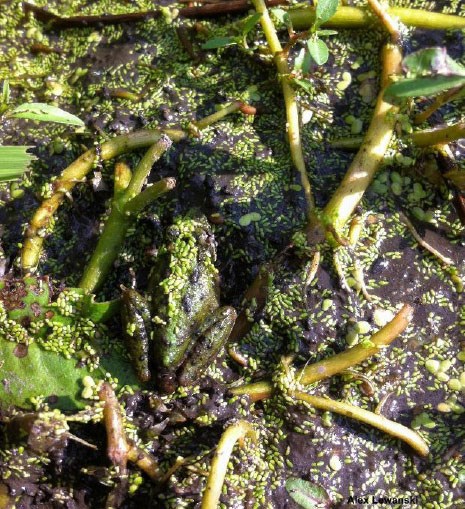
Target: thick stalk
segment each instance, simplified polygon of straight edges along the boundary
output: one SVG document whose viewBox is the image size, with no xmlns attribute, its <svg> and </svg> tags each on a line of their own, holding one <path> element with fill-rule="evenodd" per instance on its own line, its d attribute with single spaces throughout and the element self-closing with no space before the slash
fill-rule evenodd
<svg viewBox="0 0 465 509">
<path fill-rule="evenodd" d="M 201 509 L 217 509 L 219 506 L 219 502 L 226 473 L 229 460 L 235 443 L 239 440 L 240 444 L 246 436 L 250 437 L 255 443 L 256 439 L 256 434 L 251 424 L 247 421 L 241 420 L 230 426 L 226 430 L 223 434 L 217 447 L 213 458 L 207 483 L 204 493 L 201 505 Z"/>
<path fill-rule="evenodd" d="M 50 223 L 52 217 L 65 198 L 73 189 L 77 182 L 81 182 L 93 167 L 95 162 L 99 160 L 109 160 L 126 152 L 150 146 L 158 141 L 163 133 L 167 134 L 173 141 L 178 141 L 186 137 L 186 133 L 181 130 L 168 129 L 170 130 L 144 130 L 120 136 L 102 144 L 98 155 L 95 149 L 89 150 L 83 154 L 64 170 L 59 178 L 54 184 L 55 191 L 51 198 L 44 200 L 32 218 L 26 232 L 21 255 L 21 268 L 26 272 L 34 271 L 38 263 L 44 239 L 44 231 Z"/>
<path fill-rule="evenodd" d="M 160 196 L 174 188 L 176 184 L 176 180 L 172 177 L 168 177 L 157 182 L 147 188 L 124 205 L 124 213 L 132 215 L 136 215 L 142 211 L 147 206 Z"/>
<path fill-rule="evenodd" d="M 294 398 L 305 402 L 316 408 L 326 411 L 334 412 L 359 421 L 377 428 L 382 431 L 398 439 L 402 440 L 408 444 L 421 456 L 427 456 L 429 452 L 428 444 L 414 431 L 394 421 L 389 420 L 383 416 L 347 403 L 337 401 L 323 397 L 310 395 L 299 391 L 294 391 L 289 394 Z"/>
<path fill-rule="evenodd" d="M 387 13 L 391 16 L 398 19 L 405 25 L 419 28 L 436 30 L 459 29 L 465 29 L 465 18 L 461 16 L 431 12 L 427 10 L 414 9 L 397 7 L 386 8 Z M 363 7 L 357 7 L 339 6 L 335 15 L 323 26 L 337 28 L 364 28 L 377 23 L 377 19 L 372 15 L 369 8 Z M 289 9 L 289 14 L 294 30 L 300 30 L 309 29 L 313 24 L 315 20 L 315 7 Z"/>
<path fill-rule="evenodd" d="M 138 195 L 153 165 L 164 153 L 171 144 L 171 140 L 164 135 L 155 144 L 150 147 L 137 166 L 127 187 L 124 191 L 118 190 L 119 197 L 115 197 L 112 202 L 111 210 L 92 256 L 83 273 L 79 286 L 87 293 L 93 293 L 99 288 L 108 274 L 118 254 L 126 236 L 127 231 L 134 218 L 125 210 L 126 205 Z M 171 189 L 158 182 L 155 187 L 162 188 L 165 192 Z M 157 192 L 156 196 L 161 195 Z"/>
<path fill-rule="evenodd" d="M 309 223 L 313 216 L 314 202 L 308 177 L 304 159 L 300 133 L 299 120 L 299 113 L 294 90 L 289 82 L 288 78 L 290 71 L 287 61 L 287 55 L 283 53 L 283 49 L 278 38 L 274 25 L 270 17 L 264 1 L 262 0 L 252 0 L 257 12 L 261 14 L 260 21 L 271 52 L 274 57 L 276 66 L 281 79 L 281 83 L 286 109 L 288 137 L 291 155 L 294 165 L 299 172 L 302 186 L 305 194 L 307 206 L 307 216 Z"/>
<path fill-rule="evenodd" d="M 330 230 L 335 232 L 337 236 L 341 234 L 342 229 L 350 217 L 362 198 L 364 193 L 372 181 L 383 159 L 392 137 L 396 121 L 396 114 L 400 108 L 385 101 L 383 97 L 385 88 L 389 83 L 391 76 L 399 72 L 402 59 L 401 51 L 398 45 L 389 44 L 384 47 L 382 52 L 383 70 L 381 81 L 381 88 L 371 122 L 365 135 L 363 143 L 354 158 L 343 180 L 324 209 L 322 215 L 323 224 Z"/>
<path fill-rule="evenodd" d="M 332 356 L 326 359 L 310 365 L 299 371 L 296 378 L 299 382 L 305 385 L 311 384 L 327 378 L 339 373 L 362 362 L 372 356 L 380 352 L 381 349 L 387 346 L 403 332 L 411 321 L 413 317 L 413 309 L 409 304 L 405 304 L 393 319 L 370 338 L 371 345 L 367 347 L 363 345 L 357 345 L 341 353 Z M 257 401 L 268 398 L 272 395 L 273 388 L 270 382 L 265 381 L 249 384 L 231 389 L 231 392 L 236 395 L 248 395 L 252 401 Z"/>
</svg>

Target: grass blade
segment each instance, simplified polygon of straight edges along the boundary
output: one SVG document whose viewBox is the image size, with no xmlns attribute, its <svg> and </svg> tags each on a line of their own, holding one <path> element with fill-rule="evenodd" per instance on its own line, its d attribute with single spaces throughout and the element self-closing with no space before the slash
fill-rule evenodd
<svg viewBox="0 0 465 509">
<path fill-rule="evenodd" d="M 27 146 L 0 146 L 0 182 L 5 182 L 19 179 L 28 168 L 31 161 L 36 159 L 33 155 L 27 152 L 27 150 L 33 147 Z"/>
</svg>

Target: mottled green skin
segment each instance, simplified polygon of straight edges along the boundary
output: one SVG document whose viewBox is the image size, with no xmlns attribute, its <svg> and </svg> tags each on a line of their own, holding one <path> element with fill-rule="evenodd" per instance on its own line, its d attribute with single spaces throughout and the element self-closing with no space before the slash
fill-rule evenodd
<svg viewBox="0 0 465 509">
<path fill-rule="evenodd" d="M 167 233 L 167 244 L 161 249 L 149 283 L 149 290 L 152 296 L 152 314 L 155 363 L 157 367 L 159 382 L 163 390 L 172 391 L 176 384 L 176 373 L 180 367 L 179 382 L 183 385 L 188 385 L 196 379 L 199 371 L 203 369 L 212 361 L 228 338 L 236 317 L 234 309 L 227 307 L 219 308 L 219 285 L 218 272 L 214 265 L 216 254 L 215 242 L 209 225 L 205 217 L 195 218 L 192 214 L 177 220 Z"/>
</svg>

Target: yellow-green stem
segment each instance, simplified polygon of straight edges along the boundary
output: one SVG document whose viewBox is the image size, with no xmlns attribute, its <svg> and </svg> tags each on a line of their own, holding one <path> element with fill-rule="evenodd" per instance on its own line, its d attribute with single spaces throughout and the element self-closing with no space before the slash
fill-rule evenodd
<svg viewBox="0 0 465 509">
<path fill-rule="evenodd" d="M 354 158 L 344 178 L 329 202 L 325 207 L 322 214 L 323 224 L 330 230 L 334 231 L 336 236 L 340 236 L 343 228 L 362 198 L 364 193 L 370 184 L 378 169 L 383 159 L 392 137 L 396 121 L 396 114 L 400 108 L 385 101 L 383 97 L 385 88 L 389 82 L 391 76 L 399 72 L 402 59 L 401 51 L 398 45 L 389 44 L 384 47 L 382 52 L 383 72 L 380 91 L 371 122 L 365 135 L 363 143 Z"/>
<path fill-rule="evenodd" d="M 391 321 L 371 337 L 369 346 L 361 345 L 357 345 L 345 351 L 313 364 L 309 365 L 298 372 L 296 377 L 299 382 L 305 385 L 311 384 L 332 376 L 341 372 L 360 363 L 379 352 L 382 348 L 388 346 L 396 337 L 402 333 L 411 321 L 413 316 L 413 308 L 406 303 Z M 231 389 L 231 392 L 236 395 L 248 395 L 252 401 L 257 401 L 268 398 L 272 395 L 273 388 L 270 382 L 266 381 L 256 382 Z"/>
<path fill-rule="evenodd" d="M 124 205 L 124 212 L 131 215 L 135 215 L 139 213 L 147 206 L 160 196 L 165 193 L 175 188 L 176 180 L 172 176 L 161 180 L 148 187 Z"/>
<path fill-rule="evenodd" d="M 450 126 L 435 129 L 415 132 L 409 136 L 411 140 L 417 147 L 423 147 L 444 144 L 460 139 L 465 138 L 465 123 L 461 122 Z"/>
<path fill-rule="evenodd" d="M 48 199 L 44 200 L 33 216 L 26 232 L 21 255 L 21 267 L 23 271 L 28 272 L 34 271 L 38 264 L 45 235 L 45 230 L 48 226 L 53 215 L 63 201 L 66 195 L 72 191 L 77 182 L 81 182 L 91 170 L 98 159 L 108 160 L 129 151 L 147 147 L 157 142 L 163 133 L 167 134 L 173 141 L 179 141 L 187 136 L 183 130 L 168 129 L 166 130 L 144 130 L 120 136 L 102 144 L 98 156 L 95 149 L 89 150 L 83 154 L 64 170 L 59 179 L 54 183 L 55 193 Z"/>
<path fill-rule="evenodd" d="M 247 421 L 241 420 L 228 427 L 223 434 L 217 447 L 213 458 L 205 490 L 202 498 L 201 509 L 217 509 L 226 473 L 229 460 L 234 446 L 237 441 L 241 441 L 248 436 L 255 442 L 256 440 L 256 433 L 251 424 Z"/>
<path fill-rule="evenodd" d="M 426 10 L 397 7 L 391 7 L 386 9 L 387 13 L 391 16 L 398 19 L 404 24 L 408 26 L 426 29 L 440 30 L 451 29 L 465 29 L 465 17 L 448 14 L 437 13 Z M 335 14 L 329 21 L 324 24 L 325 27 L 340 28 L 365 28 L 378 22 L 378 21 L 371 13 L 369 8 L 363 7 L 356 7 L 340 6 Z M 299 30 L 304 30 L 310 28 L 313 24 L 315 20 L 315 7 L 289 9 L 289 15 L 294 29 Z"/>
<path fill-rule="evenodd" d="M 256 10 L 261 16 L 260 21 L 271 52 L 274 57 L 276 66 L 280 77 L 286 110 L 288 137 L 292 161 L 299 173 L 302 186 L 305 194 L 307 206 L 307 215 L 308 221 L 311 221 L 313 216 L 314 202 L 308 177 L 304 159 L 300 133 L 299 111 L 294 90 L 289 81 L 290 70 L 287 60 L 287 55 L 283 53 L 283 49 L 278 38 L 274 25 L 269 15 L 265 2 L 262 0 L 252 0 Z"/>
<path fill-rule="evenodd" d="M 316 408 L 326 411 L 334 412 L 359 421 L 377 428 L 386 433 L 409 444 L 419 455 L 426 456 L 429 451 L 428 445 L 417 433 L 409 428 L 375 413 L 355 406 L 347 403 L 337 401 L 323 397 L 311 395 L 298 391 L 294 391 L 289 394 L 294 398 L 305 402 Z"/>
</svg>

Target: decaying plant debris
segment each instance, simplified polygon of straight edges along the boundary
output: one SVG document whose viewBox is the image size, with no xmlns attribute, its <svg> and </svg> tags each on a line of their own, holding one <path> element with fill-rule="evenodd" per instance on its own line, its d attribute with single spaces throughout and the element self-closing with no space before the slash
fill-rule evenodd
<svg viewBox="0 0 465 509">
<path fill-rule="evenodd" d="M 12 104 L 39 102 L 59 106 L 82 119 L 87 127 L 77 129 L 4 117 L 0 130 L 2 145 L 35 145 L 32 170 L 20 181 L 0 187 L 1 257 L 4 276 L 0 281 L 1 456 L 0 507 L 135 507 L 151 500 L 154 507 L 216 507 L 219 496 L 220 507 L 293 507 L 306 499 L 325 507 L 349 507 L 354 497 L 412 499 L 411 508 L 457 508 L 465 504 L 463 455 L 465 366 L 463 282 L 463 227 L 461 170 L 461 96 L 456 93 L 435 101 L 391 101 L 383 90 L 400 73 L 401 53 L 439 45 L 461 63 L 462 32 L 440 30 L 464 27 L 461 2 L 447 6 L 449 16 L 441 16 L 441 3 L 398 2 L 388 11 L 375 1 L 341 8 L 327 16 L 316 8 L 274 11 L 261 0 L 251 2 L 261 17 L 246 11 L 230 19 L 215 5 L 155 5 L 144 0 L 128 5 L 104 0 L 89 5 L 76 1 L 32 5 L 11 1 L 0 9 L 0 80 L 8 79 Z M 124 345 L 118 311 L 121 285 L 145 291 L 150 271 L 172 222 L 194 210 L 207 216 L 214 228 L 222 300 L 240 313 L 226 350 L 195 383 L 166 396 L 150 381 L 143 385 L 136 379 Z M 322 50 L 321 37 L 328 50 L 326 64 L 305 63 L 305 51 Z M 357 155 L 334 148 L 332 140 L 361 146 Z M 370 31 L 353 29 L 370 23 Z"/>
</svg>

